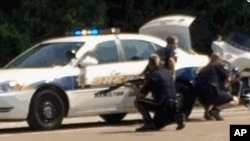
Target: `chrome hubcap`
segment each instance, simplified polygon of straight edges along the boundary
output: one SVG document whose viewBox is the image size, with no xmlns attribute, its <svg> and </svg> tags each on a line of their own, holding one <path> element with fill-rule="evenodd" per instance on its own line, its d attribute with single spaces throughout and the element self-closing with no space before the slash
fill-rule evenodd
<svg viewBox="0 0 250 141">
<path fill-rule="evenodd" d="M 53 113 L 52 115 L 53 111 L 53 107 L 51 103 L 50 102 L 46 102 L 44 105 L 43 110 L 43 114 L 45 118 L 49 119 L 53 117 Z"/>
</svg>

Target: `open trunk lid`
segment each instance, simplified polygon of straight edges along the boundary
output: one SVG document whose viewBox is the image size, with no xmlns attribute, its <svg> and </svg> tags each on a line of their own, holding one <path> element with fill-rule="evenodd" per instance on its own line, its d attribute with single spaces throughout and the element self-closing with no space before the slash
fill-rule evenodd
<svg viewBox="0 0 250 141">
<path fill-rule="evenodd" d="M 168 16 L 164 16 L 159 18 L 156 18 L 148 22 L 141 26 L 139 30 L 139 34 L 145 34 L 153 36 L 155 36 L 164 40 L 168 37 L 168 36 L 173 35 L 177 36 L 179 40 L 179 47 L 186 51 L 190 53 L 194 53 L 193 49 L 192 51 L 192 46 L 191 41 L 190 32 L 189 28 L 195 19 L 195 17 L 183 15 L 172 15 Z"/>
</svg>

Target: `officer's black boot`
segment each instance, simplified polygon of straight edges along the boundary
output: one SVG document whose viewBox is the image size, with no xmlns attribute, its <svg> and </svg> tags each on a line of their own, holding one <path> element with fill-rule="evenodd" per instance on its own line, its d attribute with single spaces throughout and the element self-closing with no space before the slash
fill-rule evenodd
<svg viewBox="0 0 250 141">
<path fill-rule="evenodd" d="M 172 114 L 170 113 L 163 113 L 166 111 L 159 111 L 161 112 L 156 112 L 154 115 L 153 122 L 155 123 L 156 129 L 156 130 L 160 130 L 164 128 L 164 127 L 169 125 L 175 123 L 174 119 L 170 116 Z"/>
<path fill-rule="evenodd" d="M 224 119 L 220 116 L 220 112 L 219 109 L 218 109 L 215 107 L 214 107 L 209 111 L 209 115 L 210 114 L 218 121 L 220 121 Z"/>
<path fill-rule="evenodd" d="M 144 125 L 141 127 L 136 129 L 135 131 L 139 132 L 148 131 L 155 131 L 156 129 L 155 125 L 149 113 L 150 112 L 146 110 L 143 105 L 140 104 L 140 102 L 135 101 L 135 106 L 136 106 L 138 111 L 140 112 L 142 116 L 144 121 Z"/>
<path fill-rule="evenodd" d="M 136 132 L 140 132 L 149 131 L 156 131 L 156 129 L 155 125 L 150 123 L 147 123 L 145 124 L 141 127 L 136 129 Z"/>
<path fill-rule="evenodd" d="M 185 124 L 183 123 L 179 123 L 177 127 L 176 126 L 176 130 L 180 130 L 184 128 L 185 128 Z"/>
<path fill-rule="evenodd" d="M 176 130 L 180 130 L 184 128 L 185 128 L 184 119 L 185 121 L 185 115 L 183 114 L 179 114 L 175 116 L 175 118 L 177 125 Z"/>
<path fill-rule="evenodd" d="M 204 118 L 207 120 L 213 120 L 214 119 L 212 115 L 211 115 L 209 111 L 210 105 L 206 104 L 203 105 L 205 111 L 204 114 Z"/>
<path fill-rule="evenodd" d="M 213 116 L 210 114 L 208 110 L 207 109 L 204 113 L 204 118 L 207 120 L 213 120 Z"/>
<path fill-rule="evenodd" d="M 142 127 L 136 129 L 135 131 L 139 132 L 148 131 L 155 131 L 156 130 L 156 126 L 155 125 L 151 119 L 150 115 L 149 114 L 147 115 L 146 113 L 145 115 L 141 115 L 143 116 L 144 124 Z"/>
</svg>

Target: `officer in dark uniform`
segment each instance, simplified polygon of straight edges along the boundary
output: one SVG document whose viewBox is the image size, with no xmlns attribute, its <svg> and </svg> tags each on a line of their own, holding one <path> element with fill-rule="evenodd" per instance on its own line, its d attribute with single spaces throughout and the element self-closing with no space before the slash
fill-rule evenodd
<svg viewBox="0 0 250 141">
<path fill-rule="evenodd" d="M 211 54 L 210 58 L 210 62 L 203 68 L 201 70 L 198 74 L 198 75 L 196 79 L 196 88 L 200 102 L 202 103 L 205 109 L 205 111 L 204 118 L 208 120 L 214 119 L 217 120 L 223 120 L 223 119 L 220 115 L 220 111 L 223 109 L 238 105 L 239 104 L 239 100 L 236 96 L 232 96 L 226 89 L 225 86 L 225 82 L 229 82 L 233 80 L 233 77 L 229 75 L 229 72 L 225 69 L 220 61 L 220 55 L 215 52 Z"/>
<path fill-rule="evenodd" d="M 174 79 L 175 79 L 175 65 L 177 61 L 176 50 L 176 49 L 178 46 L 178 38 L 174 36 L 169 36 L 169 38 L 168 36 L 166 40 L 167 44 L 167 47 L 157 50 L 156 53 L 157 54 L 160 56 L 162 65 L 164 66 L 162 67 L 166 67 L 165 68 L 170 70 Z"/>
<path fill-rule="evenodd" d="M 156 53 L 157 54 L 159 55 L 161 59 L 161 63 L 163 66 L 165 68 L 171 71 L 172 76 L 174 79 L 175 81 L 176 77 L 175 71 L 175 67 L 177 60 L 177 56 L 178 38 L 175 36 L 170 36 L 166 38 L 167 46 L 164 48 L 157 50 Z M 185 119 L 185 116 L 182 105 L 183 99 L 182 101 L 181 95 L 176 95 L 176 108 L 175 117 L 174 121 L 178 123 L 178 122 L 182 123 Z"/>
<path fill-rule="evenodd" d="M 167 36 L 166 43 L 167 41 L 167 46 L 164 48 L 162 48 L 156 51 L 155 54 L 156 54 L 160 57 L 161 63 L 161 65 L 165 68 L 170 70 L 174 79 L 175 79 L 175 63 L 177 62 L 176 49 L 178 46 L 178 38 L 174 36 L 169 36 L 168 38 Z M 142 74 L 145 74 L 148 70 L 148 65 L 143 72 Z"/>
<path fill-rule="evenodd" d="M 170 71 L 160 66 L 160 59 L 158 55 L 156 54 L 152 54 L 149 59 L 148 66 L 148 71 L 145 76 L 145 82 L 143 86 L 140 91 L 140 96 L 135 101 L 135 105 L 138 110 L 141 114 L 143 118 L 144 122 L 144 125 L 140 128 L 136 129 L 136 131 L 151 131 L 158 130 L 164 127 L 169 122 L 168 120 L 172 119 L 175 114 L 175 86 L 174 81 L 172 75 Z M 180 129 L 184 128 L 184 123 L 179 121 L 178 125 L 177 130 Z M 149 92 L 151 92 L 153 99 L 147 99 L 145 98 L 146 96 Z M 150 111 L 154 112 L 154 117 L 152 118 L 149 113 Z"/>
</svg>

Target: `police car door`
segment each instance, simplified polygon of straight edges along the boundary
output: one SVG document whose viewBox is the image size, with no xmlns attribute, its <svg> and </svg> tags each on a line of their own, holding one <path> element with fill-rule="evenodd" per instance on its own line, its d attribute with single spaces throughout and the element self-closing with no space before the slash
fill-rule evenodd
<svg viewBox="0 0 250 141">
<path fill-rule="evenodd" d="M 118 107 L 119 108 L 122 107 L 121 102 L 123 98 L 123 94 L 120 90 L 116 90 L 109 93 L 105 93 L 97 94 L 95 93 L 99 91 L 107 88 L 111 85 L 115 83 L 121 83 L 118 79 L 114 79 L 115 76 L 121 74 L 118 70 L 119 67 L 121 67 L 120 62 L 119 51 L 118 51 L 115 39 L 111 39 L 113 40 L 109 40 L 98 43 L 93 51 L 91 51 L 91 57 L 96 59 L 98 63 L 98 64 L 94 65 L 90 65 L 83 68 L 85 73 L 84 72 L 84 76 L 80 76 L 80 80 L 79 81 L 85 84 L 82 84 L 83 88 L 84 86 L 85 94 L 89 96 L 86 96 L 87 100 L 83 101 L 82 105 L 82 110 L 85 112 L 89 111 L 90 112 L 103 112 L 116 111 Z"/>
<path fill-rule="evenodd" d="M 126 37 L 120 37 L 121 48 L 122 52 L 123 60 L 123 67 L 118 68 L 118 71 L 123 75 L 126 77 L 131 77 L 127 79 L 133 79 L 133 76 L 136 77 L 143 72 L 148 62 L 149 61 L 147 61 L 150 55 L 155 52 L 156 49 L 151 42 L 145 40 L 139 39 L 133 39 Z M 132 91 L 127 88 L 124 88 L 125 94 L 125 100 L 124 102 L 127 108 L 129 109 L 134 107 L 134 103 L 135 95 Z"/>
</svg>

